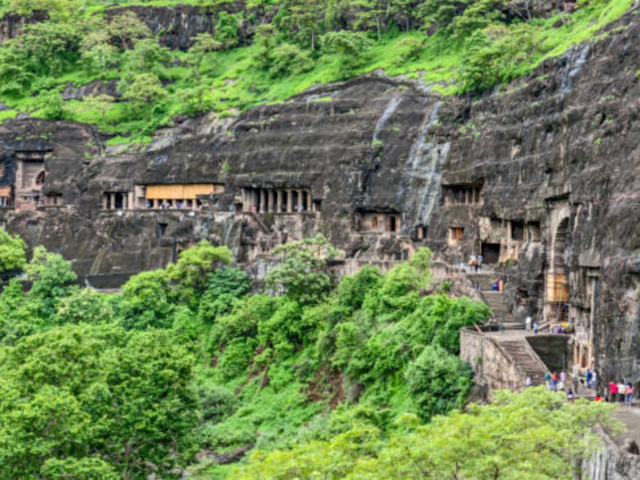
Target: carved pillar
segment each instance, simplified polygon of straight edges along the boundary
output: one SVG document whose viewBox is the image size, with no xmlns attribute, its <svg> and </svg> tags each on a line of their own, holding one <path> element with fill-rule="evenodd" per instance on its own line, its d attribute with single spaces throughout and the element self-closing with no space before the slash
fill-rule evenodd
<svg viewBox="0 0 640 480">
<path fill-rule="evenodd" d="M 259 189 L 259 211 L 260 213 L 264 212 L 265 208 L 265 193 L 263 189 Z"/>
<path fill-rule="evenodd" d="M 108 207 L 108 194 L 104 193 L 103 192 L 102 203 L 102 208 L 106 210 Z"/>
<path fill-rule="evenodd" d="M 276 212 L 278 212 L 278 213 L 282 211 L 282 191 L 278 189 L 275 193 L 276 195 Z"/>
<path fill-rule="evenodd" d="M 287 190 L 287 211 L 288 213 L 292 213 L 293 211 L 293 190 Z"/>
</svg>

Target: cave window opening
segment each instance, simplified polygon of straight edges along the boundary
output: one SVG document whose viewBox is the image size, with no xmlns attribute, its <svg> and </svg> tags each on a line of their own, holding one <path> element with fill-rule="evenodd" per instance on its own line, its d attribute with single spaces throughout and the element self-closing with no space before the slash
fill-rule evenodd
<svg viewBox="0 0 640 480">
<path fill-rule="evenodd" d="M 464 232 L 464 228 L 460 227 L 449 227 L 449 239 L 448 237 L 449 242 L 448 242 L 450 246 L 455 246 L 460 245 Z"/>
<path fill-rule="evenodd" d="M 123 209 L 124 202 L 124 198 L 122 193 L 116 193 L 114 199 L 114 204 L 115 202 L 114 209 L 119 210 Z"/>
<path fill-rule="evenodd" d="M 158 230 L 159 236 L 163 236 L 167 233 L 166 232 L 168 225 L 167 223 L 159 223 L 158 226 Z"/>
<path fill-rule="evenodd" d="M 390 216 L 389 219 L 389 231 L 392 232 L 396 232 L 397 228 L 397 221 L 395 216 Z"/>
<path fill-rule="evenodd" d="M 422 240 L 426 238 L 427 234 L 427 227 L 423 226 L 424 225 L 420 225 L 416 227 L 415 232 L 415 238 L 418 240 Z"/>
<path fill-rule="evenodd" d="M 314 211 L 317 212 L 321 212 L 322 208 L 322 200 L 315 200 L 313 201 Z"/>
<path fill-rule="evenodd" d="M 517 241 L 524 241 L 525 237 L 525 233 L 524 222 L 518 221 L 511 221 L 511 239 Z"/>
<path fill-rule="evenodd" d="M 376 216 L 375 215 L 372 219 L 372 229 L 377 229 L 378 227 L 378 217 Z"/>
</svg>

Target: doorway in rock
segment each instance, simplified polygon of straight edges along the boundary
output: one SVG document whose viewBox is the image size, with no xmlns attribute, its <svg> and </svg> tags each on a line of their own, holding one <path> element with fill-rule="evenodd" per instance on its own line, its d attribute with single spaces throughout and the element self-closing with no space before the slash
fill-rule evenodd
<svg viewBox="0 0 640 480">
<path fill-rule="evenodd" d="M 500 244 L 496 243 L 483 243 L 482 246 L 481 251 L 483 258 L 483 263 L 488 264 L 496 264 L 499 262 L 500 254 Z"/>
</svg>

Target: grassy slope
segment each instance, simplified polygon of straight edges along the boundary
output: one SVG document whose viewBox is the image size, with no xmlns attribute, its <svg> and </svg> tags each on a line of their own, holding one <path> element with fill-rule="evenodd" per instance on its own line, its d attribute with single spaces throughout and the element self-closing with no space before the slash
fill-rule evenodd
<svg viewBox="0 0 640 480">
<path fill-rule="evenodd" d="M 312 71 L 275 79 L 254 67 L 252 59 L 253 47 L 241 47 L 228 51 L 210 54 L 204 61 L 201 84 L 208 88 L 205 98 L 212 106 L 212 110 L 224 116 L 264 103 L 280 102 L 313 86 L 344 79 L 337 55 L 321 55 Z M 427 84 L 437 84 L 434 90 L 444 94 L 456 94 L 455 74 L 462 61 L 463 43 L 439 34 L 429 37 L 420 32 L 388 34 L 364 55 L 362 65 L 352 75 L 362 74 L 381 69 L 391 76 L 406 75 L 410 78 L 421 78 Z M 632 4 L 632 0 L 616 0 L 602 3 L 595 7 L 582 9 L 571 16 L 571 21 L 559 28 L 553 28 L 559 17 L 536 21 L 536 40 L 543 47 L 531 65 L 523 65 L 518 73 L 525 75 L 544 59 L 563 54 L 571 45 L 592 39 L 600 29 L 623 15 Z M 81 102 L 71 101 L 66 104 L 68 118 L 73 120 L 98 125 L 102 131 L 123 135 L 117 142 L 127 142 L 126 138 L 138 129 L 136 122 L 126 122 L 126 105 L 122 103 L 112 105 L 105 116 Z M 170 124 L 170 118 L 186 111 L 184 92 L 193 87 L 191 70 L 180 66 L 165 68 L 165 76 L 173 82 L 167 87 L 170 94 L 165 110 L 160 115 L 160 123 Z M 11 118 L 21 111 L 38 117 L 37 98 L 28 97 L 16 99 L 6 98 L 0 99 L 13 109 L 0 114 L 0 120 Z M 414 37 L 424 42 L 424 49 L 418 58 L 400 63 L 401 42 L 405 37 Z M 56 84 L 70 83 L 80 86 L 100 78 L 78 69 L 55 79 Z M 186 2 L 164 0 L 143 5 L 169 5 Z M 112 70 L 103 79 L 118 79 L 118 70 Z M 106 4 L 97 4 L 92 11 L 104 10 Z M 182 52 L 173 52 L 177 58 L 184 57 Z M 135 1 L 124 5 L 140 4 Z"/>
</svg>

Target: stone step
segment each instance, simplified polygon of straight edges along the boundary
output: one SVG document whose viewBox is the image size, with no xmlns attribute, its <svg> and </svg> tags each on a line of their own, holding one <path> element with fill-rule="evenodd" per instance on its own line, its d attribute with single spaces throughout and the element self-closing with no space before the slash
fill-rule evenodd
<svg viewBox="0 0 640 480">
<path fill-rule="evenodd" d="M 540 385 L 544 384 L 544 377 L 546 372 L 539 363 L 528 348 L 523 342 L 527 342 L 524 338 L 517 340 L 505 340 L 499 342 L 501 346 L 513 360 L 521 370 L 523 370 L 532 380 L 533 385 Z"/>
</svg>

